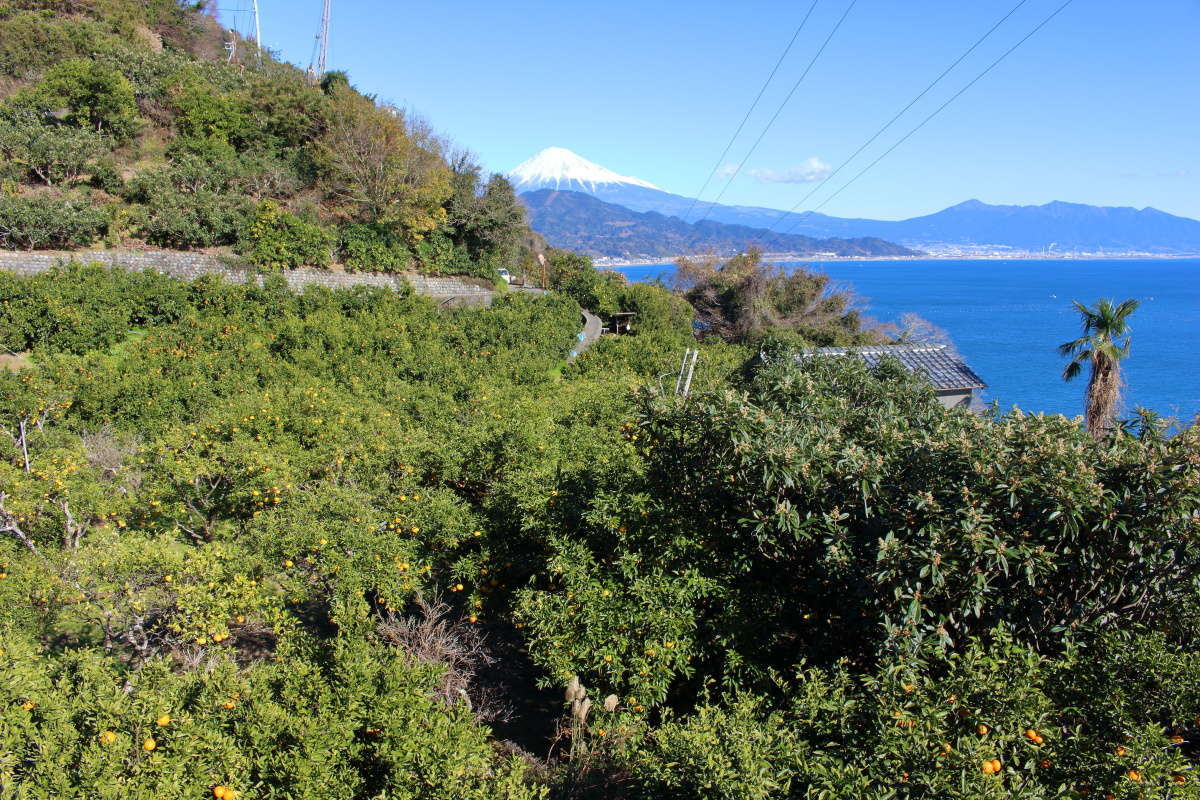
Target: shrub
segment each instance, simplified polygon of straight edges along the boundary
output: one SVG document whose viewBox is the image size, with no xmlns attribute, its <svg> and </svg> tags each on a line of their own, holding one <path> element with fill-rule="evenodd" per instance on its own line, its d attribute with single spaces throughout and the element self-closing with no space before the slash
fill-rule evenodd
<svg viewBox="0 0 1200 800">
<path fill-rule="evenodd" d="M 92 21 L 75 19 L 49 11 L 6 11 L 0 18 L 0 74 L 19 78 L 34 74 L 55 63 L 93 52 L 111 35 L 101 26 Z"/>
<path fill-rule="evenodd" d="M 215 91 L 210 87 L 201 84 L 196 76 L 189 75 L 183 79 L 183 86 L 175 93 L 172 101 L 176 111 L 175 126 L 182 137 L 198 139 L 212 139 L 228 143 L 238 148 L 244 147 L 250 138 L 252 128 L 248 102 L 239 95 Z"/>
<path fill-rule="evenodd" d="M 45 125 L 28 115 L 20 115 L 14 120 L 0 120 L 0 154 L 11 161 L 24 167 L 27 173 L 48 186 L 73 182 L 97 158 L 110 150 L 106 137 L 89 129 L 72 128 L 67 126 Z"/>
<path fill-rule="evenodd" d="M 280 209 L 277 203 L 268 200 L 259 205 L 255 216 L 248 226 L 239 243 L 239 250 L 254 264 L 275 269 L 309 266 L 324 267 L 330 263 L 333 238 L 328 232 L 319 226 L 302 220 L 289 212 Z"/>
<path fill-rule="evenodd" d="M 110 157 L 102 157 L 92 165 L 90 185 L 114 196 L 122 196 L 126 190 L 125 181 L 115 160 Z"/>
<path fill-rule="evenodd" d="M 18 94 L 14 101 L 18 105 L 30 106 L 40 113 L 51 113 L 63 108 L 67 109 L 66 121 L 107 135 L 119 142 L 129 141 L 139 128 L 138 112 L 132 85 L 120 72 L 89 59 L 74 59 L 56 64 L 48 70 L 36 87 Z"/>
<path fill-rule="evenodd" d="M 68 798 L 117 797 L 109 790 L 120 785 L 120 795 L 177 799 L 220 796 L 213 789 L 228 787 L 234 797 L 417 797 L 429 800 L 532 800 L 545 797 L 544 788 L 528 783 L 524 761 L 497 752 L 463 706 L 447 707 L 428 696 L 437 674 L 431 668 L 407 662 L 401 653 L 383 646 L 346 640 L 331 648 L 328 679 L 303 658 L 292 654 L 240 669 L 234 658 L 236 639 L 215 647 L 204 669 L 177 671 L 168 661 L 154 660 L 132 674 L 93 649 L 51 656 L 26 639 L 6 634 L 0 638 L 7 660 L 0 690 L 13 708 L 0 732 L 0 748 L 27 755 L 5 775 L 6 786 L 22 796 Z M 54 746 L 28 748 L 29 741 L 50 743 Z"/>
<path fill-rule="evenodd" d="M 189 249 L 234 244 L 248 217 L 249 205 L 243 198 L 219 194 L 203 189 L 189 194 L 166 190 L 156 191 L 149 199 L 148 205 L 140 212 L 135 226 L 147 241 L 158 246 Z"/>
<path fill-rule="evenodd" d="M 338 245 L 340 256 L 343 262 L 348 268 L 356 270 L 392 272 L 406 269 L 409 264 L 409 252 L 402 239 L 392 228 L 380 224 L 352 223 L 341 228 Z"/>
<path fill-rule="evenodd" d="M 471 268 L 470 258 L 464 248 L 456 247 L 450 238 L 441 231 L 436 231 L 423 239 L 414 247 L 418 267 L 423 274 L 429 275 L 452 274 L 466 274 Z"/>
<path fill-rule="evenodd" d="M 52 197 L 22 197 L 0 196 L 0 246 L 11 249 L 70 248 L 91 245 L 104 230 L 107 220 L 104 210 L 86 202 Z"/>
<path fill-rule="evenodd" d="M 630 325 L 635 335 L 658 333 L 690 338 L 693 332 L 694 310 L 688 302 L 661 286 L 643 283 L 635 283 L 620 290 L 618 302 L 621 311 L 635 313 Z"/>
<path fill-rule="evenodd" d="M 130 324 L 130 310 L 113 281 L 110 270 L 100 265 L 84 265 L 71 261 L 25 282 L 9 284 L 2 292 L 3 306 L 0 313 L 5 328 L 13 334 L 5 346 L 13 350 L 43 348 L 52 351 L 79 353 L 110 347 L 127 335 Z"/>
</svg>

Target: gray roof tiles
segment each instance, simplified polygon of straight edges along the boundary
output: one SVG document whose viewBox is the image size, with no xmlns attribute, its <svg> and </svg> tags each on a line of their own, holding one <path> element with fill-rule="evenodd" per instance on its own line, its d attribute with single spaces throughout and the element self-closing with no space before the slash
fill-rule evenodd
<svg viewBox="0 0 1200 800">
<path fill-rule="evenodd" d="M 905 369 L 925 376 L 936 390 L 972 390 L 985 388 L 986 384 L 961 358 L 943 344 L 896 344 L 849 348 L 833 347 L 813 348 L 802 352 L 801 358 L 817 356 L 845 356 L 858 357 L 873 367 L 886 357 L 896 358 Z"/>
</svg>

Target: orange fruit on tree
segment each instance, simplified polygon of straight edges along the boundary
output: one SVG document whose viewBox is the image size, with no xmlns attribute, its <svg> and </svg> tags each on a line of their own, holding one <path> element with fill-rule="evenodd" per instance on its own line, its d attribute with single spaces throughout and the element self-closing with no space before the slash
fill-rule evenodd
<svg viewBox="0 0 1200 800">
<path fill-rule="evenodd" d="M 1026 730 L 1024 735 L 1031 740 L 1036 740 L 1038 737 L 1038 732 L 1034 729 L 1031 728 Z"/>
<path fill-rule="evenodd" d="M 985 735 L 989 732 L 989 728 L 986 724 L 980 723 L 976 728 L 978 735 Z"/>
<path fill-rule="evenodd" d="M 1115 755 L 1119 757 L 1125 756 L 1127 752 L 1125 747 L 1118 745 L 1114 750 Z"/>
<path fill-rule="evenodd" d="M 993 768 L 993 772 L 1000 772 L 1002 765 L 1000 759 L 992 759 L 991 761 Z"/>
<path fill-rule="evenodd" d="M 161 714 L 156 720 L 156 724 L 160 727 L 165 727 L 169 725 L 172 720 L 170 716 L 166 714 Z"/>
<path fill-rule="evenodd" d="M 1128 779 L 1135 782 L 1140 782 L 1142 778 L 1140 771 L 1136 769 L 1131 769 L 1126 772 Z"/>
<path fill-rule="evenodd" d="M 156 741 L 152 737 L 148 737 L 143 741 L 142 746 L 143 750 L 149 752 L 154 750 L 157 746 Z"/>
<path fill-rule="evenodd" d="M 110 745 L 114 743 L 117 737 L 115 733 L 109 729 L 101 733 L 98 738 L 101 744 L 106 745 Z"/>
<path fill-rule="evenodd" d="M 981 764 L 981 769 L 984 774 L 993 774 L 995 770 L 991 760 L 986 760 Z"/>
</svg>

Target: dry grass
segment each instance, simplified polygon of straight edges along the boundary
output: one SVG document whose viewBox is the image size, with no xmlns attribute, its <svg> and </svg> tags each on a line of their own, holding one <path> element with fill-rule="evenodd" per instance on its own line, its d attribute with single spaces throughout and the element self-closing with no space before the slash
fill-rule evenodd
<svg viewBox="0 0 1200 800">
<path fill-rule="evenodd" d="M 435 697 L 448 705 L 465 703 L 476 718 L 482 722 L 502 721 L 510 716 L 511 710 L 498 691 L 480 684 L 477 676 L 481 670 L 495 663 L 495 657 L 486 649 L 484 637 L 476 626 L 454 615 L 450 606 L 437 598 L 430 600 L 418 599 L 403 617 L 388 610 L 380 621 L 378 631 L 384 640 L 400 648 L 413 663 L 441 666 L 444 671 L 434 691 Z"/>
<path fill-rule="evenodd" d="M 14 353 L 7 352 L 0 354 L 0 368 L 8 371 L 15 372 L 25 369 L 32 368 L 34 365 L 28 352 Z"/>
</svg>

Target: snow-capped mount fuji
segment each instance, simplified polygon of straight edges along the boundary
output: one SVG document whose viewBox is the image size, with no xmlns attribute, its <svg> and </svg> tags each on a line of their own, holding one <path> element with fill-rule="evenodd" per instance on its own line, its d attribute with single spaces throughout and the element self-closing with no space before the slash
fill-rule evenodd
<svg viewBox="0 0 1200 800">
<path fill-rule="evenodd" d="M 691 223 L 703 221 L 817 238 L 880 239 L 917 249 L 955 252 L 963 247 L 1029 252 L 1082 252 L 1115 254 L 1156 253 L 1167 255 L 1200 254 L 1200 221 L 1171 215 L 1152 208 L 1135 209 L 1054 202 L 1039 206 L 999 206 L 971 200 L 929 215 L 894 221 L 832 217 L 817 213 L 794 214 L 764 207 L 722 205 L 674 194 L 640 179 L 619 174 L 560 147 L 549 147 L 508 174 L 516 192 L 523 196 L 543 189 L 583 193 L 633 212 L 653 213 Z M 541 211 L 543 225 L 553 213 L 559 213 L 569 205 L 561 199 Z M 622 230 L 609 225 L 609 237 L 621 238 Z M 581 209 L 572 207 L 577 222 L 582 222 Z"/>
<path fill-rule="evenodd" d="M 550 189 L 599 193 L 610 187 L 633 186 L 662 192 L 660 188 L 637 178 L 621 175 L 607 168 L 587 160 L 569 150 L 559 147 L 549 147 L 515 168 L 507 175 L 517 192 Z"/>
</svg>

